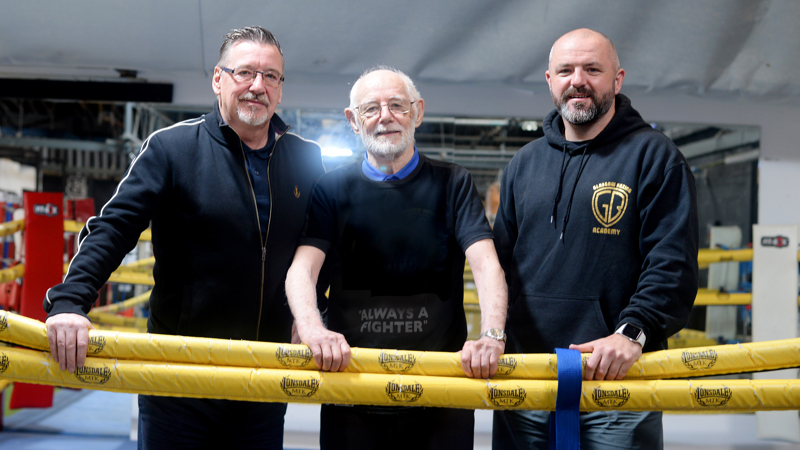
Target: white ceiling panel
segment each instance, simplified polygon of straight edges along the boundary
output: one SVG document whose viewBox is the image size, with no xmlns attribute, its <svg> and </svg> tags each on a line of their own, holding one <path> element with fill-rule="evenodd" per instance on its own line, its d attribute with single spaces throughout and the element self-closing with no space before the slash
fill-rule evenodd
<svg viewBox="0 0 800 450">
<path fill-rule="evenodd" d="M 0 0 L 0 77 L 28 76 L 91 79 L 118 77 L 114 68 L 136 70 L 143 79 L 174 82 L 181 99 L 209 99 L 208 77 L 217 59 L 221 36 L 232 28 L 256 24 L 272 30 L 281 42 L 287 61 L 287 80 L 302 80 L 309 85 L 340 89 L 372 64 L 389 64 L 408 72 L 418 83 L 498 86 L 545 94 L 544 76 L 550 47 L 557 37 L 572 29 L 585 26 L 604 32 L 615 41 L 626 76 L 627 89 L 650 91 L 676 91 L 701 95 L 772 98 L 795 103 L 800 91 L 800 2 L 789 0 L 679 0 L 652 2 L 629 0 L 506 1 L 488 0 L 442 1 L 295 1 L 259 0 L 217 1 L 213 0 L 127 1 L 76 0 L 64 1 L 28 0 L 24 2 Z"/>
</svg>

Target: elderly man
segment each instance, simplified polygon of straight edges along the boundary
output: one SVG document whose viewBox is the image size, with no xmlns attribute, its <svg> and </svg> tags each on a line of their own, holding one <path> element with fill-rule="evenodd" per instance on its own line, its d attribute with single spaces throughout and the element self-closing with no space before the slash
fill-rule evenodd
<svg viewBox="0 0 800 450">
<path fill-rule="evenodd" d="M 508 281 L 511 302 L 507 324 L 509 353 L 553 352 L 556 347 L 576 349 L 590 354 L 584 373 L 587 380 L 621 380 L 643 351 L 665 350 L 668 337 L 685 326 L 697 289 L 698 224 L 694 181 L 689 165 L 673 143 L 645 122 L 624 95 L 619 94 L 625 74 L 611 41 L 604 34 L 581 28 L 564 35 L 554 43 L 546 76 L 556 107 L 544 120 L 545 137 L 530 143 L 517 153 L 503 174 L 500 204 L 494 230 L 497 250 Z M 663 446 L 661 412 L 605 411 L 581 415 L 581 448 L 653 449 Z M 535 411 L 495 411 L 493 448 L 548 448 L 548 413 Z"/>
<path fill-rule="evenodd" d="M 458 165 L 428 159 L 414 147 L 414 130 L 422 121 L 425 104 L 410 78 L 396 69 L 382 67 L 366 72 L 352 87 L 349 107 L 344 111 L 353 130 L 361 136 L 367 152 L 363 161 L 332 171 L 320 179 L 313 192 L 306 228 L 287 277 L 286 290 L 301 340 L 311 348 L 317 365 L 323 370 L 341 371 L 349 364 L 350 346 L 453 352 L 461 350 L 462 369 L 471 377 L 486 378 L 495 375 L 498 357 L 503 353 L 507 292 L 481 203 L 469 173 Z M 413 446 L 425 448 L 473 448 L 474 411 L 439 408 L 349 406 L 322 405 L 320 448 L 405 448 L 412 436 Z M 463 274 L 465 254 L 475 275 L 482 313 L 482 332 L 480 340 L 465 342 L 467 332 L 463 304 Z M 314 290 L 317 275 L 326 257 L 335 260 L 339 270 L 332 284 L 325 327 L 318 311 Z"/>
<path fill-rule="evenodd" d="M 218 99 L 211 113 L 153 133 L 144 143 L 113 196 L 99 216 L 90 218 L 82 232 L 80 249 L 71 264 L 64 283 L 49 289 L 43 305 L 48 312 L 47 327 L 52 354 L 62 370 L 73 371 L 85 362 L 89 322 L 86 316 L 101 286 L 152 221 L 155 285 L 150 300 L 149 333 L 280 342 L 290 342 L 292 318 L 285 301 L 283 282 L 293 256 L 314 181 L 324 172 L 319 146 L 287 132 L 288 128 L 274 112 L 282 96 L 284 61 L 279 43 L 271 33 L 259 26 L 234 30 L 225 36 L 211 86 Z M 282 448 L 284 405 L 218 400 L 158 397 L 140 395 L 140 447 L 176 448 L 185 447 Z"/>
</svg>

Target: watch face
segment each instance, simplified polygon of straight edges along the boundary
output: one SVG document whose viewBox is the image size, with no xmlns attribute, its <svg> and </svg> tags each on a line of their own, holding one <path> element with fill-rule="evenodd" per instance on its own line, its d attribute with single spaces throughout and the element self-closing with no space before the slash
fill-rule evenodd
<svg viewBox="0 0 800 450">
<path fill-rule="evenodd" d="M 505 332 L 502 330 L 493 328 L 488 330 L 483 334 L 486 335 L 486 336 L 496 340 L 500 340 L 505 341 Z"/>
<path fill-rule="evenodd" d="M 630 324 L 626 324 L 621 330 L 621 334 L 626 337 L 633 340 L 638 340 L 642 332 L 640 328 Z"/>
</svg>

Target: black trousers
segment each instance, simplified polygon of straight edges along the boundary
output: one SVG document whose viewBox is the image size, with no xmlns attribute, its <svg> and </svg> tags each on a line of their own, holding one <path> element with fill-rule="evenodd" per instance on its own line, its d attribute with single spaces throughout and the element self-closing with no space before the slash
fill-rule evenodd
<svg viewBox="0 0 800 450">
<path fill-rule="evenodd" d="M 347 449 L 416 450 L 429 449 L 472 450 L 474 441 L 474 411 L 461 409 L 413 407 L 409 408 L 354 406 L 322 405 L 321 412 L 320 443 L 321 450 Z"/>
<path fill-rule="evenodd" d="M 138 400 L 139 406 L 138 446 L 139 450 L 172 449 L 213 449 L 217 450 L 226 448 L 245 449 L 282 449 L 283 441 L 284 416 L 286 411 L 286 403 L 264 403 L 241 401 L 168 397 L 140 395 Z"/>
</svg>

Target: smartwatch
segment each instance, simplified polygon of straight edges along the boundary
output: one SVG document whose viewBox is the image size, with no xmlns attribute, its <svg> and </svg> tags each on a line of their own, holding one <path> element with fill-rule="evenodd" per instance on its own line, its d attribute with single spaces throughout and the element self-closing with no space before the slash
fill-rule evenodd
<svg viewBox="0 0 800 450">
<path fill-rule="evenodd" d="M 485 331 L 480 334 L 479 339 L 485 336 L 496 340 L 506 342 L 507 336 L 503 329 L 496 328 L 492 328 Z"/>
<path fill-rule="evenodd" d="M 644 347 L 646 341 L 646 337 L 644 331 L 637 326 L 633 325 L 629 323 L 623 323 L 615 332 L 615 334 L 619 334 L 625 337 L 631 341 L 639 344 L 640 346 Z"/>
</svg>

